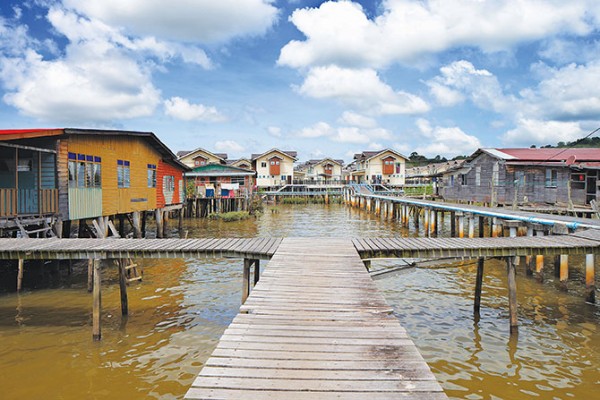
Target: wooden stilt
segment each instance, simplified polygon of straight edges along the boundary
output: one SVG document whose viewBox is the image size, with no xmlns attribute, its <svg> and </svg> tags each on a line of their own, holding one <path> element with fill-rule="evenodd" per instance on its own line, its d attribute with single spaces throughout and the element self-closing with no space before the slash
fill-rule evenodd
<svg viewBox="0 0 600 400">
<path fill-rule="evenodd" d="M 474 304 L 474 311 L 475 315 L 479 316 L 480 312 L 481 295 L 482 289 L 483 278 L 484 270 L 484 257 L 478 258 L 478 263 L 476 281 L 475 291 Z"/>
<path fill-rule="evenodd" d="M 18 262 L 18 266 L 17 285 L 17 292 L 20 292 L 22 288 L 22 284 L 24 269 L 24 259 L 19 259 Z"/>
<path fill-rule="evenodd" d="M 533 256 L 526 256 L 525 258 L 526 270 L 526 275 L 528 276 L 532 276 L 535 268 L 535 264 L 536 260 Z M 529 224 L 527 226 L 527 233 L 526 235 L 531 238 L 534 234 L 534 230 L 533 225 Z"/>
<path fill-rule="evenodd" d="M 450 237 L 455 237 L 457 236 L 456 231 L 456 213 L 453 211 L 451 211 L 450 214 Z"/>
<path fill-rule="evenodd" d="M 429 237 L 430 235 L 430 228 L 429 230 L 430 222 L 429 220 L 430 216 L 430 210 L 427 208 L 426 207 L 423 211 L 424 217 L 424 235 L 425 237 Z"/>
<path fill-rule="evenodd" d="M 147 214 L 144 210 L 142 213 L 141 211 L 141 238 L 145 238 L 146 236 L 146 228 L 147 218 Z"/>
<path fill-rule="evenodd" d="M 567 289 L 567 283 L 569 274 L 568 267 L 568 255 L 560 255 L 560 268 L 559 275 L 560 283 L 560 287 L 565 290 Z"/>
<path fill-rule="evenodd" d="M 119 225 L 118 232 L 120 237 L 123 238 L 125 237 L 125 216 L 124 214 L 120 214 L 118 215 Z"/>
<path fill-rule="evenodd" d="M 586 286 L 586 297 L 585 295 L 586 302 L 595 303 L 595 293 L 596 289 L 595 282 L 594 259 L 594 254 L 587 254 L 586 257 L 586 270 L 585 268 L 586 274 L 585 280 Z"/>
<path fill-rule="evenodd" d="M 507 263 L 508 287 L 509 318 L 510 320 L 510 330 L 511 334 L 518 330 L 517 303 L 516 271 L 516 269 L 514 257 L 507 257 L 506 259 Z"/>
<path fill-rule="evenodd" d="M 119 283 L 120 289 L 121 307 L 122 315 L 127 317 L 128 313 L 128 304 L 127 285 L 127 281 L 126 268 L 127 262 L 125 258 L 117 260 L 119 271 Z"/>
<path fill-rule="evenodd" d="M 467 215 L 468 221 L 468 237 L 470 238 L 474 238 L 474 232 L 475 228 L 474 227 L 475 223 L 475 219 L 473 215 L 472 214 L 468 214 L 470 215 Z"/>
<path fill-rule="evenodd" d="M 93 339 L 97 341 L 101 339 L 101 282 L 100 259 L 93 259 L 93 280 L 94 284 L 93 293 Z"/>
<path fill-rule="evenodd" d="M 242 304 L 244 304 L 249 295 L 250 291 L 250 271 L 252 260 L 250 259 L 246 259 L 245 257 L 244 262 L 243 270 L 242 289 Z"/>
<path fill-rule="evenodd" d="M 256 259 L 258 260 L 254 260 L 254 285 L 255 285 L 259 282 L 260 276 L 260 260 Z"/>
<path fill-rule="evenodd" d="M 140 218 L 140 212 L 138 211 L 134 211 L 132 215 L 133 225 L 133 236 L 137 239 L 141 239 L 142 237 L 142 230 Z"/>
<path fill-rule="evenodd" d="M 460 238 L 464 238 L 464 215 L 461 213 L 457 213 L 458 221 L 458 237 Z"/>
<path fill-rule="evenodd" d="M 178 232 L 180 236 L 182 235 L 183 227 L 184 212 L 184 208 L 183 207 L 179 210 L 178 219 Z"/>
<path fill-rule="evenodd" d="M 430 231 L 435 237 L 437 230 L 437 212 L 435 209 L 431 209 L 430 222 Z"/>
<path fill-rule="evenodd" d="M 156 237 L 159 238 L 163 238 L 164 233 L 163 228 L 163 210 L 161 209 L 156 209 L 155 211 L 156 231 Z"/>
<path fill-rule="evenodd" d="M 93 282 L 94 284 L 93 277 L 93 269 L 94 267 L 93 262 L 94 260 L 93 259 L 89 259 L 88 262 L 88 271 L 87 288 L 88 292 L 92 292 L 93 288 Z"/>
<path fill-rule="evenodd" d="M 480 216 L 478 219 L 478 225 L 479 229 L 478 230 L 479 238 L 484 238 L 485 234 L 485 218 Z"/>
<path fill-rule="evenodd" d="M 163 212 L 163 236 L 161 237 L 168 238 L 168 225 L 170 217 L 170 210 L 169 212 L 168 210 Z"/>
<path fill-rule="evenodd" d="M 544 258 L 544 256 L 542 255 L 536 255 L 535 260 L 536 265 L 535 268 L 536 276 L 539 281 L 543 281 Z M 544 229 L 543 225 L 539 224 L 534 224 L 535 236 L 544 236 Z"/>
</svg>

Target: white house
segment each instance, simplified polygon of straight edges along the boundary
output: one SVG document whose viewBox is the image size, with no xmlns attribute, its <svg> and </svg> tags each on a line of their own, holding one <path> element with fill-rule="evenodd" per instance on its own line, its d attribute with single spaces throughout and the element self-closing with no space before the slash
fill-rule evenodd
<svg viewBox="0 0 600 400">
<path fill-rule="evenodd" d="M 325 158 L 323 159 L 315 159 L 307 161 L 299 166 L 296 171 L 303 175 L 303 180 L 313 182 L 340 182 L 342 179 L 343 160 L 335 160 L 331 158 Z"/>
<path fill-rule="evenodd" d="M 228 155 L 224 153 L 213 153 L 202 148 L 198 148 L 192 151 L 181 151 L 177 153 L 178 160 L 191 168 L 201 167 L 210 164 L 226 164 Z"/>
<path fill-rule="evenodd" d="M 284 184 L 292 183 L 294 178 L 294 163 L 297 159 L 297 152 L 293 151 L 283 151 L 276 149 L 272 149 L 262 154 L 252 154 L 251 159 L 253 168 L 256 172 L 256 183 L 258 188 L 263 188 L 280 186 Z"/>
<path fill-rule="evenodd" d="M 389 186 L 400 186 L 405 184 L 405 168 L 407 157 L 392 149 L 385 149 L 380 151 L 365 151 L 354 156 L 355 170 L 351 172 L 351 179 L 358 183 L 362 183 L 381 184 Z"/>
</svg>

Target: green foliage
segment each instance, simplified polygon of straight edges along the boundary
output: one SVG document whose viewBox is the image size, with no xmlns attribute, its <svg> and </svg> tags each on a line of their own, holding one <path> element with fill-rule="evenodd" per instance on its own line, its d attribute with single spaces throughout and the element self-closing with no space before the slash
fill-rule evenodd
<svg viewBox="0 0 600 400">
<path fill-rule="evenodd" d="M 191 180 L 190 180 L 188 181 L 187 181 L 185 189 L 186 198 L 194 198 L 196 194 L 196 189 L 195 182 Z"/>
<path fill-rule="evenodd" d="M 432 195 L 433 193 L 433 186 L 431 185 L 424 185 L 426 186 L 404 187 L 405 195 L 408 196 L 422 196 L 423 194 L 428 195 Z"/>
<path fill-rule="evenodd" d="M 250 216 L 249 212 L 245 211 L 234 211 L 236 212 L 218 213 L 212 213 L 208 215 L 208 218 L 213 219 L 219 219 L 225 222 L 229 222 L 242 220 L 250 218 Z"/>
<path fill-rule="evenodd" d="M 414 167 L 427 165 L 433 163 L 438 163 L 445 162 L 448 160 L 444 157 L 439 156 L 441 155 L 437 155 L 431 159 L 419 154 L 416 152 L 412 152 L 409 157 L 409 161 L 407 163 L 407 167 Z"/>
</svg>

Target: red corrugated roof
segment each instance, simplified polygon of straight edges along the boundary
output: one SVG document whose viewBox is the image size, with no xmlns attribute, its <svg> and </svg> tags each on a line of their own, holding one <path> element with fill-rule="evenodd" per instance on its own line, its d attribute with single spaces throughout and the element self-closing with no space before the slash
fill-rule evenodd
<svg viewBox="0 0 600 400">
<path fill-rule="evenodd" d="M 574 148 L 570 149 L 564 148 L 513 148 L 501 149 L 499 148 L 495 150 L 502 152 L 522 161 L 566 161 L 570 156 L 575 156 L 576 162 L 587 161 L 600 161 L 600 148 Z"/>
</svg>

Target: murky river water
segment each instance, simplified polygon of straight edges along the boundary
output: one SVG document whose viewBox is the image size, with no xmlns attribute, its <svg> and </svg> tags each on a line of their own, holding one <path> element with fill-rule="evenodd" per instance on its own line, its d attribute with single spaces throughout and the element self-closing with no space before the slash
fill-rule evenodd
<svg viewBox="0 0 600 400">
<path fill-rule="evenodd" d="M 120 315 L 119 291 L 115 266 L 103 269 L 103 340 L 95 343 L 91 338 L 91 296 L 85 289 L 86 271 L 78 266 L 70 277 L 61 269 L 26 267 L 25 290 L 21 295 L 6 290 L 0 294 L 0 399 L 104 399 L 181 398 L 212 351 L 220 336 L 237 312 L 241 295 L 241 259 L 144 260 L 144 281 L 129 288 L 130 315 L 125 321 Z M 472 263 L 442 267 L 411 269 L 376 281 L 448 394 L 453 398 L 484 399 L 600 399 L 600 307 L 583 303 L 581 264 L 583 260 L 572 257 L 570 292 L 558 291 L 549 270 L 544 285 L 518 271 L 519 338 L 509 339 L 505 268 L 501 262 L 487 261 L 480 322 L 474 322 L 472 310 L 475 267 Z M 190 237 L 323 236 L 352 237 L 409 235 L 403 228 L 360 211 L 338 206 L 280 206 L 273 213 L 269 207 L 260 219 L 229 223 L 201 220 L 186 220 Z M 14 270 L 4 267 L 0 278 L 14 282 Z M 389 266 L 388 262 L 374 263 L 374 267 Z"/>
</svg>

